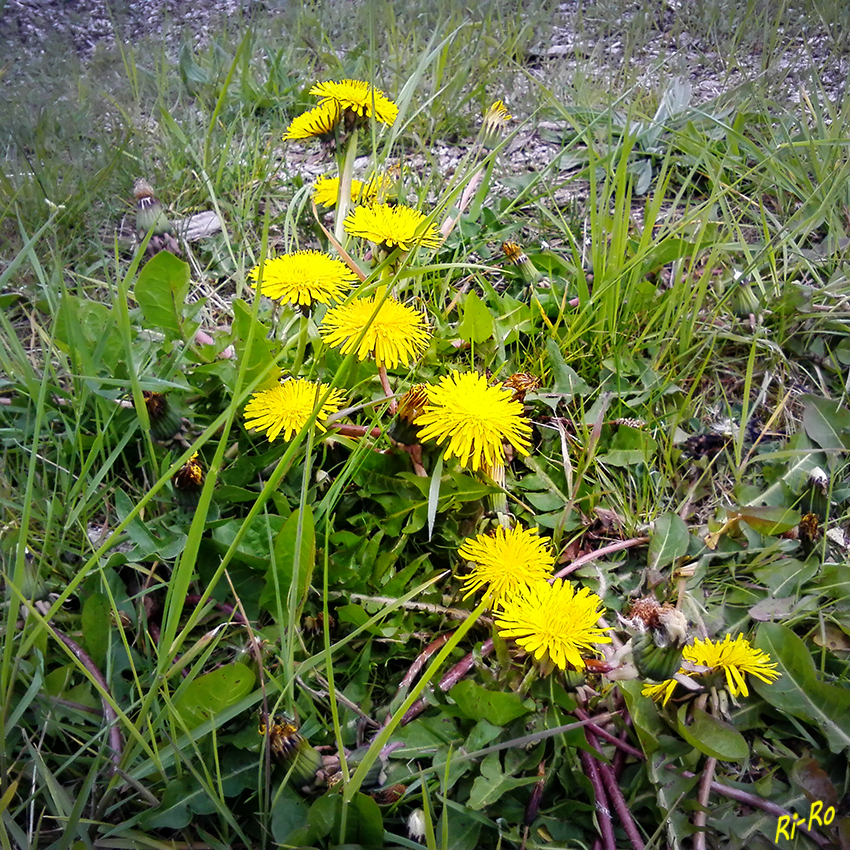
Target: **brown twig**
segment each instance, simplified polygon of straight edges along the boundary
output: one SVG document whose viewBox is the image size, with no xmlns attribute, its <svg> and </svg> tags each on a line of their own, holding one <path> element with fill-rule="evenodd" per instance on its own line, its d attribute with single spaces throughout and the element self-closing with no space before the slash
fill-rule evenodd
<svg viewBox="0 0 850 850">
<path fill-rule="evenodd" d="M 554 574 L 554 578 L 562 578 L 570 574 L 586 564 L 600 557 L 625 549 L 640 545 L 648 542 L 650 537 L 638 537 L 619 541 L 585 554 L 576 559 L 571 563 L 559 571 Z"/>
</svg>

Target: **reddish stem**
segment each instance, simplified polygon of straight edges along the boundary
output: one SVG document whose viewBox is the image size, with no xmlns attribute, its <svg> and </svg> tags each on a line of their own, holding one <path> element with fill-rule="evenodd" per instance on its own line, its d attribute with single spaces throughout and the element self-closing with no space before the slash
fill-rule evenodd
<svg viewBox="0 0 850 850">
<path fill-rule="evenodd" d="M 649 537 L 638 537 L 626 540 L 618 541 L 614 543 L 585 554 L 576 559 L 571 563 L 559 571 L 554 574 L 554 578 L 562 578 L 570 574 L 578 569 L 585 564 L 605 555 L 646 543 L 649 541 Z"/>
<path fill-rule="evenodd" d="M 473 668 L 475 660 L 473 654 L 470 653 L 448 671 L 439 682 L 438 687 L 444 692 L 449 690 Z M 419 699 L 413 703 L 402 718 L 400 725 L 404 725 L 410 722 L 426 708 L 428 703 L 423 699 Z M 482 644 L 480 651 L 481 658 L 486 656 L 493 650 L 493 640 L 489 639 Z"/>
<path fill-rule="evenodd" d="M 608 799 L 597 768 L 597 761 L 586 751 L 580 750 L 579 755 L 585 774 L 590 782 L 593 789 L 599 829 L 604 850 L 616 850 L 616 846 L 610 809 L 608 807 Z"/>
</svg>

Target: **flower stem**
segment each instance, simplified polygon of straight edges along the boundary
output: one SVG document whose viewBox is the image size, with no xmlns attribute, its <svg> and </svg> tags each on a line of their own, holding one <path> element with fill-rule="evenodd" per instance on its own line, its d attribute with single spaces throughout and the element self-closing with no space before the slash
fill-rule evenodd
<svg viewBox="0 0 850 850">
<path fill-rule="evenodd" d="M 337 241 L 341 243 L 344 237 L 344 221 L 351 205 L 351 189 L 353 177 L 353 170 L 357 149 L 357 128 L 355 127 L 350 133 L 340 173 L 339 190 L 336 207 L 334 235 Z"/>
<path fill-rule="evenodd" d="M 302 312 L 300 319 L 300 326 L 296 352 L 294 362 L 291 371 L 292 377 L 297 377 L 303 363 L 308 335 L 309 315 Z"/>
<path fill-rule="evenodd" d="M 391 397 L 393 396 L 393 392 L 390 386 L 385 365 L 381 364 L 378 368 L 378 371 L 381 384 L 386 396 Z M 397 401 L 394 397 L 389 400 L 389 412 L 394 415 L 398 409 Z"/>
</svg>

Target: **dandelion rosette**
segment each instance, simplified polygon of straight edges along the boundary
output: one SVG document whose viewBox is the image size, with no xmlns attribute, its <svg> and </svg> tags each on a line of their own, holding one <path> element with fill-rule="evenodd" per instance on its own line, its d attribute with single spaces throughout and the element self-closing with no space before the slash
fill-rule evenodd
<svg viewBox="0 0 850 850">
<path fill-rule="evenodd" d="M 341 115 L 340 107 L 333 101 L 326 101 L 293 119 L 283 136 L 283 140 L 301 140 L 319 137 L 328 136 L 333 133 Z"/>
<path fill-rule="evenodd" d="M 611 642 L 611 638 L 596 623 L 602 614 L 599 610 L 601 599 L 585 587 L 575 589 L 572 583 L 556 578 L 552 584 L 547 581 L 539 581 L 518 588 L 514 593 L 502 600 L 494 621 L 501 637 L 510 638 L 540 662 L 550 661 L 561 670 L 584 670 L 586 665 L 582 653 L 593 653 L 597 644 Z"/>
<path fill-rule="evenodd" d="M 349 112 L 360 118 L 364 118 L 374 116 L 379 122 L 392 126 L 398 114 L 398 108 L 381 90 L 372 88 L 366 81 L 345 79 L 338 82 L 330 81 L 314 84 L 309 93 L 321 97 L 320 105 L 333 104 L 342 112 Z"/>
<path fill-rule="evenodd" d="M 383 298 L 387 287 L 378 287 L 373 297 L 356 299 L 328 310 L 319 328 L 320 335 L 329 346 L 339 347 L 344 355 L 356 349 L 359 361 L 373 354 L 377 365 L 394 369 L 400 362 L 406 366 L 426 349 L 430 338 L 430 332 L 424 315 L 420 311 L 400 303 L 391 297 Z M 380 304 L 377 314 L 370 322 L 378 304 Z M 362 332 L 364 337 L 357 342 Z"/>
<path fill-rule="evenodd" d="M 262 268 L 261 294 L 280 301 L 297 305 L 309 306 L 316 302 L 325 304 L 341 299 L 358 278 L 341 260 L 315 250 L 304 250 L 267 260 Z M 261 267 L 257 266 L 250 271 L 248 277 L 254 281 L 253 288 L 257 288 Z"/>
<path fill-rule="evenodd" d="M 461 374 L 454 370 L 451 375 L 442 377 L 439 384 L 428 388 L 429 405 L 416 421 L 420 428 L 419 437 L 422 441 L 433 440 L 440 444 L 447 443 L 445 458 L 456 456 L 461 464 L 474 470 L 482 469 L 491 470 L 504 463 L 505 455 L 503 443 L 508 442 L 521 454 L 528 455 L 531 425 L 522 414 L 522 404 L 513 398 L 512 391 L 501 386 L 489 386 L 485 377 L 473 372 Z"/>
<path fill-rule="evenodd" d="M 749 691 L 745 677 L 747 673 L 770 685 L 781 675 L 767 653 L 754 647 L 743 635 L 738 635 L 734 640 L 727 634 L 723 641 L 718 641 L 695 639 L 693 645 L 684 648 L 683 659 L 692 664 L 710 668 L 710 674 L 719 671 L 723 671 L 729 691 L 733 698 L 739 695 L 749 696 Z M 674 693 L 677 683 L 674 678 L 656 685 L 645 685 L 641 693 L 666 705 Z M 679 674 L 697 678 L 705 674 L 697 674 L 681 668 Z"/>
<path fill-rule="evenodd" d="M 389 252 L 396 246 L 406 252 L 416 245 L 434 248 L 439 247 L 441 240 L 438 228 L 432 223 L 427 223 L 426 216 L 419 211 L 402 205 L 376 204 L 368 207 L 359 207 L 351 211 L 344 221 L 346 233 L 366 239 L 383 247 Z"/>
<path fill-rule="evenodd" d="M 458 554 L 476 565 L 470 574 L 464 579 L 462 589 L 465 599 L 486 585 L 493 602 L 497 604 L 508 598 L 522 587 L 551 578 L 554 559 L 548 547 L 548 538 L 539 537 L 537 529 L 523 529 L 518 526 L 508 530 L 499 525 L 494 535 L 482 534 L 464 541 Z"/>
<path fill-rule="evenodd" d="M 253 430 L 265 432 L 270 441 L 274 441 L 282 432 L 285 440 L 291 440 L 304 426 L 329 388 L 327 384 L 321 384 L 303 379 L 289 379 L 263 391 L 253 394 L 246 406 L 244 412 L 247 427 Z M 339 410 L 344 396 L 341 390 L 333 389 L 321 409 L 316 420 L 316 426 L 321 430 L 325 430 L 323 423 L 328 417 Z"/>
</svg>

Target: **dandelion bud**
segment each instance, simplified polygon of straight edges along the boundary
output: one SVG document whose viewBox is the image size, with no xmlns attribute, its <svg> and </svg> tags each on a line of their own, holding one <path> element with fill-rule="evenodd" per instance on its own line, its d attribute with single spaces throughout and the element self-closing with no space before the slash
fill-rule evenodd
<svg viewBox="0 0 850 850">
<path fill-rule="evenodd" d="M 148 231 L 153 230 L 153 235 L 159 235 L 172 230 L 172 225 L 165 214 L 161 203 L 155 196 L 152 188 L 146 180 L 139 178 L 134 185 L 134 194 L 136 210 L 136 225 L 139 236 L 143 237 Z"/>
<path fill-rule="evenodd" d="M 541 277 L 540 273 L 531 262 L 527 255 L 519 244 L 515 242 L 508 241 L 503 243 L 501 247 L 507 261 L 511 265 L 519 267 L 523 277 L 527 283 L 536 283 Z"/>
<path fill-rule="evenodd" d="M 175 474 L 172 480 L 177 503 L 182 508 L 187 510 L 196 507 L 199 501 L 200 493 L 204 486 L 205 474 L 196 452 Z"/>
<path fill-rule="evenodd" d="M 181 429 L 181 419 L 171 407 L 166 396 L 160 393 L 148 391 L 142 392 L 150 422 L 152 436 L 157 440 L 169 440 Z"/>
<path fill-rule="evenodd" d="M 296 727 L 285 718 L 277 718 L 271 723 L 263 719 L 258 730 L 259 734 L 268 737 L 270 752 L 275 759 L 287 766 L 290 771 L 290 775 L 295 787 L 305 794 L 313 792 L 326 784 L 322 755 L 300 734 Z"/>
</svg>

